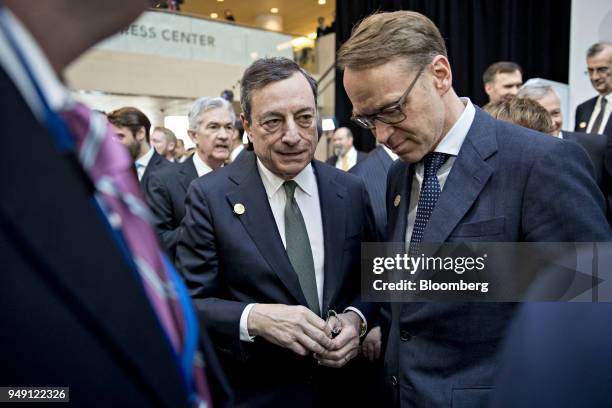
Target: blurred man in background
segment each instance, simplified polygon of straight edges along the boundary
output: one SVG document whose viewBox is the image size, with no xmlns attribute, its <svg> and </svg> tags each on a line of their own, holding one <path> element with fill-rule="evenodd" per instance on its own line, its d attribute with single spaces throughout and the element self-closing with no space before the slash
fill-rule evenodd
<svg viewBox="0 0 612 408">
<path fill-rule="evenodd" d="M 485 91 L 489 98 L 489 102 L 493 103 L 503 98 L 516 95 L 522 83 L 522 69 L 517 63 L 508 61 L 500 61 L 489 66 L 485 71 L 483 75 L 483 82 Z"/>
</svg>

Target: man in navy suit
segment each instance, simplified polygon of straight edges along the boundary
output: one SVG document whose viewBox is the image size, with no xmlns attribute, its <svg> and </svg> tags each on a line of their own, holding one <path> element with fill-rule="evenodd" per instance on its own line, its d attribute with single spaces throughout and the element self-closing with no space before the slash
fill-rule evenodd
<svg viewBox="0 0 612 408">
<path fill-rule="evenodd" d="M 599 95 L 590 99 L 579 105 L 576 110 L 575 125 L 575 131 L 600 134 L 612 135 L 612 122 L 609 118 L 612 110 L 612 42 L 601 42 L 593 45 L 587 50 L 587 72 L 592 85 Z"/>
<path fill-rule="evenodd" d="M 313 160 L 317 139 L 316 81 L 293 61 L 284 57 L 257 60 L 245 72 L 241 82 L 242 122 L 254 147 L 254 154 L 192 182 L 187 195 L 185 216 L 179 234 L 177 249 L 178 262 L 204 324 L 208 329 L 235 391 L 237 403 L 252 407 L 308 407 L 350 403 L 361 397 L 349 388 L 358 386 L 349 362 L 358 352 L 360 336 L 364 335 L 371 307 L 359 302 L 361 241 L 373 239 L 375 234 L 368 197 L 362 182 L 354 176 Z"/>
<path fill-rule="evenodd" d="M 136 108 L 132 107 L 123 107 L 108 114 L 108 119 L 120 141 L 127 147 L 134 161 L 136 172 L 142 188 L 146 192 L 150 175 L 155 171 L 170 165 L 172 163 L 159 154 L 150 144 L 150 133 L 151 123 L 145 114 Z"/>
<path fill-rule="evenodd" d="M 187 190 L 193 180 L 221 167 L 229 157 L 230 151 L 231 138 L 235 131 L 234 125 L 235 113 L 230 103 L 221 97 L 202 97 L 194 103 L 188 115 L 189 123 L 188 134 L 196 146 L 196 152 L 182 163 L 171 166 L 167 166 L 151 173 L 146 190 L 146 199 L 152 211 L 153 222 L 156 227 L 160 240 L 173 260 L 174 259 L 179 226 L 185 214 L 185 208 L 184 203 Z"/>
<path fill-rule="evenodd" d="M 378 142 L 386 145 L 401 158 L 389 170 L 387 190 L 388 241 L 403 242 L 406 247 L 423 242 L 465 241 L 469 242 L 528 241 L 596 241 L 610 239 L 610 230 L 605 218 L 603 197 L 591 175 L 586 154 L 579 146 L 491 118 L 466 99 L 459 98 L 452 87 L 452 73 L 443 38 L 433 23 L 423 15 L 408 11 L 374 14 L 363 20 L 340 50 L 337 61 L 344 70 L 344 86 L 353 105 L 353 117 L 356 122 L 373 130 Z M 514 310 L 513 304 L 441 303 L 392 303 L 392 326 L 386 356 L 389 383 L 398 405 L 416 407 L 486 407 L 496 368 L 495 357 Z M 380 47 L 392 43 L 396 47 Z"/>
<path fill-rule="evenodd" d="M 575 142 L 582 146 L 587 153 L 593 166 L 593 174 L 597 183 L 605 196 L 607 197 L 608 207 L 608 218 L 612 220 L 612 175 L 608 174 L 605 167 L 605 156 L 607 145 L 607 138 L 602 136 L 592 135 L 579 132 L 574 132 L 562 131 L 563 119 L 559 96 L 552 86 L 540 82 L 541 80 L 536 79 L 528 81 L 520 88 L 518 96 L 532 99 L 537 102 L 545 108 L 551 116 L 553 126 L 552 135 L 566 140 Z"/>
<path fill-rule="evenodd" d="M 378 233 L 380 237 L 384 237 L 386 232 L 386 187 L 387 173 L 393 162 L 397 159 L 397 155 L 383 145 L 380 145 L 367 155 L 367 157 L 348 171 L 352 174 L 355 174 L 363 180 L 368 192 L 374 215 Z"/>
<path fill-rule="evenodd" d="M 93 407 L 133 406 L 193 407 L 192 378 L 192 362 L 183 363 L 179 360 L 187 355 L 173 348 L 135 264 L 134 254 L 119 237 L 124 226 L 134 220 L 108 216 L 98 204 L 100 196 L 74 145 L 76 137 L 61 113 L 73 106 L 68 90 L 58 79 L 68 64 L 90 47 L 126 26 L 146 8 L 147 1 L 48 0 L 35 5 L 19 0 L 3 0 L 0 5 L 0 118 L 6 156 L 0 163 L 0 175 L 3 191 L 0 201 L 0 300 L 0 322 L 3 331 L 0 337 L 0 384 L 7 386 L 44 386 L 69 387 L 69 402 L 76 406 Z M 215 406 L 223 406 L 228 392 L 212 350 L 201 338 L 194 337 L 192 345 L 205 352 L 194 354 L 204 363 Z M 105 143 L 112 141 L 105 118 L 92 115 L 102 134 L 92 125 L 91 134 L 101 136 Z M 131 196 L 133 205 L 142 203 L 140 197 Z M 28 160 L 23 159 L 23 150 L 28 150 Z"/>
</svg>

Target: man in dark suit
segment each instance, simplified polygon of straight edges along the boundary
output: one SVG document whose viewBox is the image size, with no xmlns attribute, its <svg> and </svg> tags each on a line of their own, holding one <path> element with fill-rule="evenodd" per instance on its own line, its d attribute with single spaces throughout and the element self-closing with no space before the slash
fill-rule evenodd
<svg viewBox="0 0 612 408">
<path fill-rule="evenodd" d="M 608 42 L 602 42 L 592 45 L 587 51 L 587 71 L 592 85 L 599 95 L 586 101 L 578 106 L 576 110 L 575 131 L 600 134 L 612 135 L 612 122 L 609 118 L 612 107 L 612 43 Z"/>
<path fill-rule="evenodd" d="M 355 122 L 374 130 L 378 142 L 392 149 L 401 158 L 389 170 L 387 193 L 388 241 L 401 242 L 410 250 L 421 242 L 578 241 L 596 241 L 610 239 L 610 229 L 605 219 L 603 198 L 590 173 L 585 152 L 579 146 L 491 118 L 466 99 L 458 98 L 452 87 L 452 74 L 443 38 L 430 20 L 414 11 L 375 14 L 363 20 L 339 51 L 338 62 L 344 70 L 344 86 L 353 105 Z M 392 303 L 392 326 L 386 355 L 388 378 L 398 405 L 416 407 L 486 407 L 496 367 L 495 358 L 515 305 L 507 303 Z M 401 44 L 392 48 L 379 46 L 385 43 Z"/>
<path fill-rule="evenodd" d="M 602 192 L 607 199 L 608 211 L 608 218 L 612 220 L 612 187 L 610 183 L 612 176 L 607 173 L 605 166 L 605 157 L 607 145 L 607 138 L 578 132 L 562 131 L 563 121 L 563 117 L 560 105 L 560 99 L 553 87 L 536 79 L 527 82 L 519 91 L 518 96 L 532 99 L 537 102 L 545 108 L 551 116 L 553 127 L 551 134 L 562 139 L 572 141 L 582 146 L 587 153 L 593 166 L 593 175 Z"/>
<path fill-rule="evenodd" d="M 153 215 L 153 222 L 156 227 L 161 242 L 170 255 L 174 260 L 177 239 L 178 229 L 185 214 L 184 204 L 186 193 L 191 181 L 221 167 L 229 157 L 231 138 L 234 133 L 235 113 L 230 103 L 221 97 L 202 97 L 194 103 L 188 115 L 189 123 L 188 135 L 197 147 L 195 153 L 184 162 L 173 166 L 167 166 L 157 171 L 151 173 L 146 190 L 146 198 Z"/>
<path fill-rule="evenodd" d="M 4 0 L 0 6 L 0 113 L 7 156 L 0 164 L 0 178 L 4 189 L 0 203 L 0 300 L 0 321 L 3 331 L 0 341 L 0 384 L 15 386 L 46 386 L 69 387 L 69 398 L 72 405 L 89 407 L 140 406 L 188 407 L 197 401 L 191 373 L 201 373 L 201 368 L 185 370 L 199 359 L 205 362 L 208 382 L 217 406 L 223 406 L 227 391 L 213 353 L 195 330 L 186 330 L 197 350 L 192 361 L 178 362 L 189 355 L 169 342 L 174 335 L 163 322 L 158 305 L 150 294 L 133 256 L 131 240 L 122 238 L 128 224 L 134 226 L 135 217 L 120 219 L 106 207 L 108 195 L 99 191 L 89 170 L 104 171 L 92 157 L 100 158 L 110 152 L 114 169 L 130 177 L 131 159 L 112 137 L 105 118 L 77 105 L 79 112 L 90 114 L 92 128 L 82 127 L 83 146 L 68 118 L 75 106 L 67 90 L 58 78 L 68 64 L 95 43 L 125 27 L 146 8 L 146 1 L 45 1 L 35 6 L 19 0 Z M 131 205 L 142 209 L 142 196 L 131 195 Z M 141 230 L 143 238 L 155 239 L 150 226 Z M 147 253 L 161 256 L 158 245 L 153 244 Z M 131 190 L 138 192 L 136 178 L 130 178 Z M 100 145 L 110 150 L 92 155 Z M 190 306 L 188 301 L 181 309 L 186 317 Z M 28 150 L 29 160 L 23 161 L 21 151 Z M 185 291 L 178 283 L 174 288 Z"/>
<path fill-rule="evenodd" d="M 345 387 L 358 386 L 353 380 L 350 361 L 358 352 L 360 335 L 364 335 L 370 307 L 359 302 L 360 242 L 374 239 L 374 228 L 366 190 L 358 178 L 313 160 L 317 139 L 316 81 L 293 61 L 284 57 L 257 60 L 245 72 L 241 82 L 242 121 L 256 153 L 193 182 L 187 194 L 186 213 L 179 234 L 177 258 L 202 320 L 208 329 L 235 391 L 237 403 L 252 407 L 308 407 L 350 403 L 359 397 L 359 393 L 347 392 Z M 332 331 L 340 334 L 331 339 Z"/>
<path fill-rule="evenodd" d="M 353 144 L 353 135 L 350 129 L 346 127 L 343 127 L 336 129 L 332 137 L 332 143 L 334 150 L 334 155 L 333 155 L 327 159 L 326 163 L 344 171 L 347 171 L 367 157 L 366 153 L 356 150 Z"/>
<path fill-rule="evenodd" d="M 363 180 L 368 192 L 374 215 L 379 237 L 384 237 L 386 233 L 386 187 L 387 173 L 393 162 L 397 159 L 397 155 L 384 146 L 380 145 L 367 155 L 366 159 L 358 163 L 349 172 L 359 177 Z"/>
<path fill-rule="evenodd" d="M 118 138 L 128 149 L 134 161 L 135 169 L 143 191 L 146 191 L 150 174 L 155 171 L 172 164 L 158 153 L 150 144 L 150 135 L 151 123 L 145 114 L 139 110 L 133 107 L 123 107 L 112 112 L 107 115 L 109 121 Z"/>
</svg>

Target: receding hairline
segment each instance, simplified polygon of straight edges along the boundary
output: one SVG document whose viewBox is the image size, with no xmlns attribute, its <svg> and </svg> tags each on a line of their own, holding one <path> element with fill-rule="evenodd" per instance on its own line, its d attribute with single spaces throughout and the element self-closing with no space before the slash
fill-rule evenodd
<svg viewBox="0 0 612 408">
<path fill-rule="evenodd" d="M 291 75 L 286 78 L 276 81 L 270 82 L 261 87 L 252 90 L 250 96 L 250 114 L 252 115 L 254 106 L 262 104 L 255 104 L 254 101 L 261 93 L 272 86 L 293 79 L 297 74 L 301 77 L 305 86 L 308 91 L 308 98 L 312 98 L 313 104 L 312 106 L 306 106 L 300 107 L 293 111 L 292 114 L 297 114 L 310 109 L 315 115 L 317 112 L 317 105 L 315 95 L 314 95 L 308 79 L 301 71 L 294 71 Z M 275 107 L 259 112 L 260 117 L 273 114 L 282 115 Z M 282 106 L 286 105 L 286 100 L 279 100 L 278 103 Z"/>
</svg>

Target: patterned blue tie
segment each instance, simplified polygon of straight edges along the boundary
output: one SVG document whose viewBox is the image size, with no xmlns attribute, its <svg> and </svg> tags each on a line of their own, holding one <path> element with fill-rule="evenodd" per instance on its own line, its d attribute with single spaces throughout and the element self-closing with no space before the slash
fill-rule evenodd
<svg viewBox="0 0 612 408">
<path fill-rule="evenodd" d="M 415 256 L 419 250 L 419 245 L 423 238 L 424 232 L 430 217 L 434 209 L 441 192 L 440 184 L 437 177 L 437 173 L 441 166 L 445 163 L 449 156 L 448 154 L 434 152 L 425 156 L 424 161 L 424 177 L 418 202 L 416 218 L 411 237 L 409 249 L 409 255 Z"/>
</svg>

